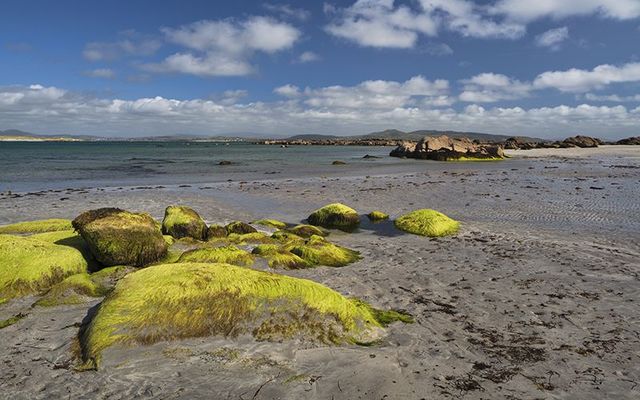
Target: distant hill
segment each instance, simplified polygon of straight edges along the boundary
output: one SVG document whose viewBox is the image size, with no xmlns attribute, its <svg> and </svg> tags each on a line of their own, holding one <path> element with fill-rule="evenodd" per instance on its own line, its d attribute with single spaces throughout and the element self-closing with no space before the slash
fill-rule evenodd
<svg viewBox="0 0 640 400">
<path fill-rule="evenodd" d="M 81 141 L 96 140 L 100 139 L 100 137 L 80 135 L 48 135 L 34 134 L 32 133 L 14 129 L 0 131 L 0 141 L 10 141 L 8 140 L 17 141 Z"/>
<path fill-rule="evenodd" d="M 504 141 L 514 135 L 501 135 L 473 132 L 446 131 L 434 130 L 421 130 L 406 132 L 395 129 L 388 129 L 383 131 L 369 133 L 364 135 L 348 136 L 322 135 L 297 135 L 286 139 L 291 140 L 322 140 L 345 139 L 376 139 L 399 140 L 417 141 L 427 136 L 435 136 L 446 135 L 453 138 L 467 137 L 473 140 L 476 139 L 482 141 L 497 142 Z M 541 142 L 545 139 L 518 136 L 526 141 L 535 142 Z"/>
</svg>

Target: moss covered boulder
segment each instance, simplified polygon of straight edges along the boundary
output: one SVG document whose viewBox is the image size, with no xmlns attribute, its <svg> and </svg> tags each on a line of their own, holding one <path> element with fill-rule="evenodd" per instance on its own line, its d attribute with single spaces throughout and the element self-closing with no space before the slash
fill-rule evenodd
<svg viewBox="0 0 640 400">
<path fill-rule="evenodd" d="M 73 225 L 87 243 L 93 255 L 99 263 L 105 266 L 125 265 L 136 266 L 141 266 L 152 263 L 161 259 L 166 255 L 168 246 L 154 219 L 150 215 L 142 213 L 134 213 L 114 208 L 104 208 L 86 212 L 74 219 Z"/>
<path fill-rule="evenodd" d="M 224 263 L 242 266 L 249 266 L 253 264 L 254 258 L 251 254 L 244 250 L 238 248 L 235 246 L 231 245 L 227 246 L 214 248 L 204 248 L 196 249 L 184 252 L 180 257 L 177 262 L 182 263 L 188 262 L 203 263 Z"/>
<path fill-rule="evenodd" d="M 51 287 L 47 293 L 34 304 L 47 307 L 70 304 L 78 304 L 83 302 L 85 297 L 98 297 L 106 294 L 106 289 L 97 284 L 93 281 L 88 273 L 82 273 L 69 276 L 59 283 Z"/>
<path fill-rule="evenodd" d="M 221 238 L 223 238 L 227 236 L 227 232 L 225 228 L 225 227 L 218 225 L 212 225 L 207 228 L 206 235 L 206 239 L 209 240 Z"/>
<path fill-rule="evenodd" d="M 327 236 L 329 233 L 326 231 L 315 226 L 311 225 L 300 224 L 288 229 L 288 231 L 300 237 L 304 238 L 308 238 L 314 235 L 319 236 Z"/>
<path fill-rule="evenodd" d="M 341 203 L 334 203 L 325 206 L 313 212 L 308 218 L 309 223 L 313 225 L 329 228 L 335 228 L 348 231 L 356 229 L 360 223 L 360 219 L 357 211 Z"/>
<path fill-rule="evenodd" d="M 71 220 L 63 219 L 48 219 L 46 220 L 40 220 L 16 223 L 10 225 L 0 226 L 0 234 L 28 234 L 48 232 L 72 230 Z"/>
<path fill-rule="evenodd" d="M 287 224 L 278 220 L 272 219 L 261 219 L 259 220 L 253 221 L 252 224 L 264 226 L 273 228 L 278 229 L 285 229 L 287 226 Z"/>
<path fill-rule="evenodd" d="M 197 212 L 190 208 L 185 206 L 177 206 L 173 205 L 166 208 L 164 218 L 162 224 L 162 232 L 173 237 L 178 239 L 180 238 L 189 237 L 198 240 L 205 240 L 207 235 L 207 225 Z"/>
<path fill-rule="evenodd" d="M 276 269 L 302 269 L 312 267 L 312 264 L 287 250 L 280 245 L 268 244 L 262 244 L 255 247 L 252 252 L 254 254 L 267 259 L 269 267 Z"/>
<path fill-rule="evenodd" d="M 28 237 L 23 237 L 8 235 L 0 235 L 0 303 L 7 299 L 24 295 L 40 292 L 48 289 L 68 276 L 87 271 L 88 264 L 81 252 L 74 248 L 55 244 Z"/>
<path fill-rule="evenodd" d="M 239 234 L 239 235 L 252 233 L 256 233 L 257 229 L 248 224 L 240 221 L 236 221 L 229 224 L 225 227 L 228 234 Z"/>
<path fill-rule="evenodd" d="M 288 245 L 284 246 L 285 249 L 298 256 L 312 265 L 322 265 L 336 267 L 341 267 L 357 261 L 361 258 L 358 252 L 334 244 L 319 236 L 313 236 L 303 242 L 294 242 Z"/>
<path fill-rule="evenodd" d="M 437 211 L 429 209 L 420 209 L 401 216 L 393 222 L 398 229 L 414 234 L 432 237 L 439 237 L 454 234 L 458 231 L 460 223 Z"/>
<path fill-rule="evenodd" d="M 297 338 L 305 341 L 332 344 L 374 341 L 383 333 L 382 327 L 390 321 L 388 312 L 382 312 L 359 300 L 346 298 L 337 292 L 315 282 L 226 264 L 183 263 L 159 265 L 136 271 L 122 279 L 104 301 L 81 337 L 82 355 L 88 363 L 99 364 L 102 351 L 115 344 L 141 345 L 174 339 L 210 336 L 234 337 L 241 334 L 252 334 L 256 339 L 277 341 Z"/>
<path fill-rule="evenodd" d="M 387 220 L 389 219 L 389 215 L 383 212 L 379 211 L 373 211 L 368 214 L 367 215 L 368 219 L 372 221 L 373 222 L 377 222 Z"/>
</svg>

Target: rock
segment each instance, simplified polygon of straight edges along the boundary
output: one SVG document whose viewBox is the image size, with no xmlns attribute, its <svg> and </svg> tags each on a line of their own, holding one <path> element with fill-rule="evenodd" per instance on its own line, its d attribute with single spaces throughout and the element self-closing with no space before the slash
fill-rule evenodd
<svg viewBox="0 0 640 400">
<path fill-rule="evenodd" d="M 232 245 L 228 246 L 213 248 L 200 248 L 184 252 L 177 261 L 179 263 L 189 262 L 204 263 L 224 263 L 241 266 L 249 266 L 254 263 L 254 259 L 251 254 Z"/>
<path fill-rule="evenodd" d="M 300 237 L 304 238 L 308 238 L 314 235 L 326 237 L 329 233 L 315 226 L 311 225 L 300 224 L 292 228 L 288 229 L 288 231 Z"/>
<path fill-rule="evenodd" d="M 396 227 L 401 230 L 418 235 L 433 237 L 440 237 L 456 233 L 459 228 L 459 222 L 456 221 L 437 211 L 429 209 L 422 209 L 411 212 L 400 217 L 394 222 Z"/>
<path fill-rule="evenodd" d="M 369 219 L 370 220 L 375 222 L 378 221 L 387 220 L 389 217 L 389 215 L 383 212 L 379 211 L 373 211 L 366 215 Z"/>
<path fill-rule="evenodd" d="M 225 227 L 228 234 L 232 234 L 233 233 L 243 235 L 243 234 L 256 233 L 257 231 L 255 228 L 248 224 L 240 221 L 236 221 L 229 224 Z"/>
<path fill-rule="evenodd" d="M 65 279 L 66 277 L 87 271 L 88 264 L 82 253 L 75 248 L 51 243 L 33 238 L 1 234 L 0 239 L 0 287 L 0 304 L 9 299 L 46 290 Z"/>
<path fill-rule="evenodd" d="M 303 269 L 312 267 L 313 265 L 296 255 L 278 245 L 268 244 L 260 244 L 253 249 L 252 253 L 259 256 L 267 259 L 269 267 L 276 269 L 280 268 L 285 269 Z"/>
<path fill-rule="evenodd" d="M 496 159 L 497 160 L 505 158 L 502 146 L 498 145 L 482 145 L 472 141 L 467 138 L 455 138 L 453 139 L 443 135 L 438 137 L 426 137 L 421 140 L 415 145 L 409 142 L 403 142 L 389 154 L 395 157 L 402 157 L 443 161 L 460 160 Z"/>
<path fill-rule="evenodd" d="M 10 225 L 0 226 L 0 233 L 21 234 L 26 234 L 50 232 L 72 230 L 71 221 L 66 219 L 49 219 L 45 220 L 40 220 L 16 223 Z"/>
<path fill-rule="evenodd" d="M 361 258 L 358 252 L 331 243 L 322 237 L 313 235 L 303 243 L 297 242 L 291 243 L 283 248 L 298 256 L 312 265 L 322 265 L 334 267 L 342 267 L 359 260 Z"/>
<path fill-rule="evenodd" d="M 347 163 L 343 161 L 337 160 L 332 162 L 332 165 L 346 165 Z"/>
<path fill-rule="evenodd" d="M 223 160 L 219 162 L 218 165 L 223 166 L 236 164 L 234 162 L 227 160 Z"/>
<path fill-rule="evenodd" d="M 617 141 L 616 144 L 619 145 L 640 145 L 640 136 L 635 136 L 637 137 L 631 137 Z"/>
<path fill-rule="evenodd" d="M 207 228 L 206 235 L 206 239 L 208 240 L 216 238 L 222 238 L 227 236 L 227 231 L 225 227 L 218 225 L 212 225 Z"/>
<path fill-rule="evenodd" d="M 207 233 L 207 228 L 206 224 L 196 211 L 186 206 L 174 206 L 166 207 L 164 218 L 162 224 L 162 232 L 177 239 L 188 237 L 198 240 L 205 240 Z"/>
<path fill-rule="evenodd" d="M 589 148 L 598 147 L 602 142 L 598 139 L 586 136 L 582 136 L 578 135 L 578 136 L 571 137 L 564 140 L 561 144 L 561 146 L 564 145 L 571 147 Z"/>
<path fill-rule="evenodd" d="M 74 219 L 72 223 L 75 228 L 87 243 L 95 259 L 104 266 L 126 265 L 135 266 L 142 266 L 159 260 L 166 255 L 168 246 L 155 220 L 149 215 L 145 213 L 134 213 L 115 208 L 103 208 L 85 212 Z"/>
<path fill-rule="evenodd" d="M 357 228 L 360 222 L 359 214 L 353 209 L 341 203 L 334 203 L 325 206 L 313 212 L 308 218 L 309 223 L 313 225 L 329 228 L 336 228 L 344 230 L 351 230 Z"/>
<path fill-rule="evenodd" d="M 381 157 L 369 155 L 370 154 L 367 154 L 361 158 L 366 159 L 377 159 L 381 158 Z"/>
<path fill-rule="evenodd" d="M 99 367 L 104 350 L 114 345 L 146 345 L 164 341 L 207 336 L 232 337 L 251 335 L 258 341 L 301 340 L 305 342 L 329 344 L 372 342 L 380 338 L 384 332 L 383 327 L 394 321 L 412 322 L 410 315 L 378 310 L 360 300 L 348 298 L 318 283 L 308 280 L 224 264 L 177 263 L 157 265 L 131 273 L 117 283 L 116 287 L 102 303 L 80 338 L 81 352 L 87 367 Z"/>
<path fill-rule="evenodd" d="M 504 141 L 503 146 L 504 149 L 517 150 L 528 150 L 537 148 L 541 145 L 536 142 L 529 142 L 525 141 L 521 138 L 517 137 L 511 137 Z"/>
<path fill-rule="evenodd" d="M 253 221 L 252 224 L 260 225 L 269 227 L 277 229 L 285 229 L 287 226 L 287 224 L 283 222 L 273 219 L 261 219 L 259 220 Z"/>
</svg>

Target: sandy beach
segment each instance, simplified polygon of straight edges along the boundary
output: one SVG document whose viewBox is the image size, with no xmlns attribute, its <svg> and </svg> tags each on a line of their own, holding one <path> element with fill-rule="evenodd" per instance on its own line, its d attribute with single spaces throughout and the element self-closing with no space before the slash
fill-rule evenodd
<svg viewBox="0 0 640 400">
<path fill-rule="evenodd" d="M 97 371 L 74 372 L 73 348 L 79 328 L 99 299 L 73 306 L 33 307 L 34 296 L 0 305 L 0 320 L 22 313 L 27 317 L 1 330 L 0 353 L 0 397 L 15 399 L 73 398 L 78 399 L 185 398 L 232 399 L 634 399 L 640 397 L 640 223 L 640 148 L 636 146 L 603 146 L 596 149 L 547 149 L 509 152 L 512 158 L 496 163 L 437 163 L 406 160 L 405 167 L 358 169 L 328 167 L 324 174 L 294 178 L 263 177 L 201 184 L 76 188 L 0 194 L 0 224 L 47 218 L 72 218 L 89 209 L 111 207 L 148 212 L 159 220 L 168 204 L 185 204 L 197 210 L 209 224 L 271 217 L 295 224 L 304 220 L 314 209 L 332 202 L 346 203 L 362 214 L 381 209 L 394 217 L 419 208 L 434 208 L 461 222 L 460 232 L 451 237 L 432 239 L 399 232 L 390 221 L 374 225 L 366 221 L 356 233 L 331 232 L 331 241 L 361 252 L 362 260 L 342 268 L 321 267 L 278 272 L 319 282 L 347 296 L 355 296 L 377 307 L 398 309 L 415 316 L 414 324 L 393 323 L 382 341 L 372 346 L 318 346 L 292 341 L 278 343 L 258 342 L 248 336 L 230 339 L 204 337 L 136 347 L 115 346 L 105 352 L 103 364 Z M 257 262 L 255 268 L 267 270 L 266 264 Z"/>
</svg>

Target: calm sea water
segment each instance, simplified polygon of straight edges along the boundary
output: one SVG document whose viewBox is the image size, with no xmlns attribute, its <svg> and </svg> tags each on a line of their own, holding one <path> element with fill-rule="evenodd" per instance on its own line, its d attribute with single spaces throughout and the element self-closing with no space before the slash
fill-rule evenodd
<svg viewBox="0 0 640 400">
<path fill-rule="evenodd" d="M 139 185 L 217 182 L 229 180 L 242 180 L 358 173 L 374 170 L 400 170 L 407 163 L 387 156 L 391 148 L 348 146 L 292 146 L 288 148 L 242 143 L 232 143 L 154 142 L 0 142 L 0 191 L 11 190 L 17 192 L 72 187 L 124 186 Z M 333 160 L 347 161 L 347 166 L 331 166 Z M 234 165 L 222 166 L 217 164 L 223 160 L 233 161 Z M 378 159 L 362 159 L 365 154 L 382 157 Z"/>
</svg>

